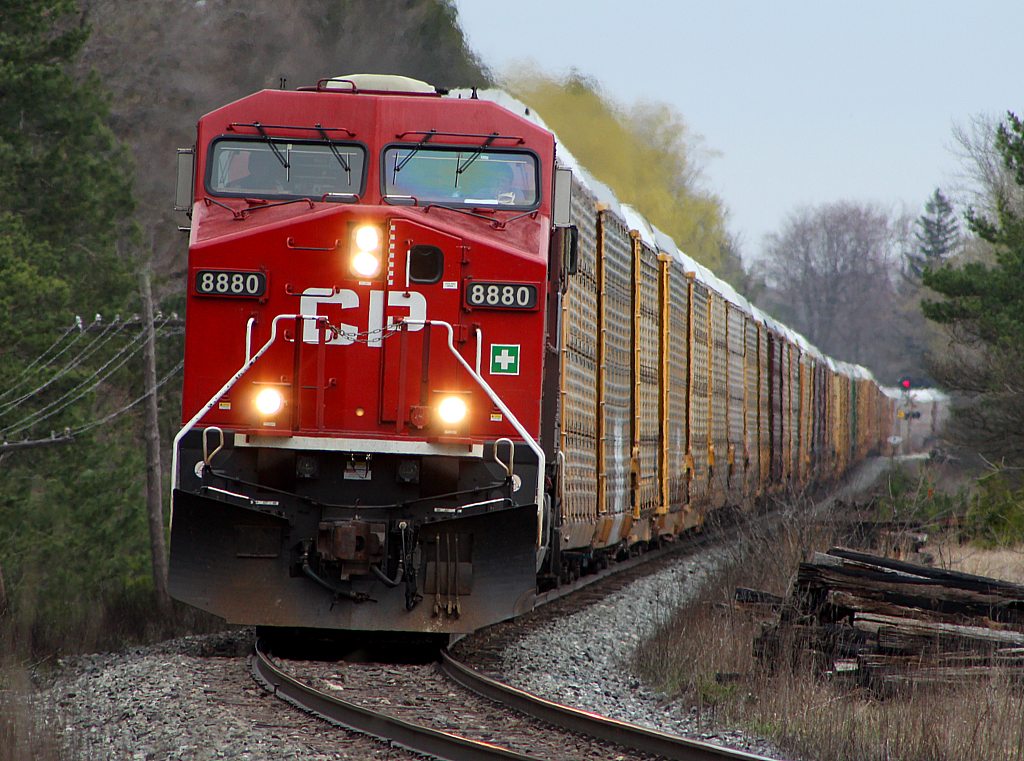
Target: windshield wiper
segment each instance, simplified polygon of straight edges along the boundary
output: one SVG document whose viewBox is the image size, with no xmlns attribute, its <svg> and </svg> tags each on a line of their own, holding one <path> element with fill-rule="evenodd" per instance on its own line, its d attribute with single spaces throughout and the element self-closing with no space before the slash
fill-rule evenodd
<svg viewBox="0 0 1024 761">
<path fill-rule="evenodd" d="M 258 130 L 282 165 L 285 169 L 289 169 L 290 165 L 286 159 L 275 144 L 272 138 L 258 121 L 254 121 L 253 126 Z"/>
<path fill-rule="evenodd" d="M 458 177 L 467 170 L 470 165 L 481 156 L 485 148 L 489 146 L 500 134 L 496 132 L 490 135 L 470 156 L 464 164 L 461 163 L 461 153 L 456 170 L 456 188 L 458 185 Z"/>
<path fill-rule="evenodd" d="M 431 138 L 437 131 L 432 129 L 425 136 L 415 147 L 411 149 L 410 153 L 400 161 L 396 161 L 394 169 L 392 182 L 393 184 L 397 182 L 397 173 L 401 171 L 409 161 Z"/>
<path fill-rule="evenodd" d="M 314 125 L 320 133 L 323 139 L 328 145 L 339 163 L 345 172 L 349 179 L 349 183 L 351 186 L 351 171 L 348 163 L 341 154 L 337 147 L 327 134 L 326 130 L 322 126 L 322 125 L 318 123 Z"/>
</svg>

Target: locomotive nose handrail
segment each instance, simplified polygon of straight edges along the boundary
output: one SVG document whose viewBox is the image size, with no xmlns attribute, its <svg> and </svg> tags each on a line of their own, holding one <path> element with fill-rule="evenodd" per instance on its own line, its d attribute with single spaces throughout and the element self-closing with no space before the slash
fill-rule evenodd
<svg viewBox="0 0 1024 761">
<path fill-rule="evenodd" d="M 179 445 L 182 439 L 202 418 L 233 386 L 270 347 L 277 340 L 278 324 L 281 320 L 314 320 L 319 323 L 328 323 L 327 316 L 292 314 L 279 314 L 273 318 L 271 326 L 271 335 L 268 340 L 253 356 L 249 357 L 251 336 L 251 330 L 254 322 L 251 318 L 247 326 L 246 353 L 246 361 L 243 365 L 224 385 L 182 428 L 174 438 L 172 450 L 171 492 L 178 487 L 178 459 Z M 170 520 L 173 520 L 173 508 Z"/>
<path fill-rule="evenodd" d="M 428 320 L 406 317 L 402 321 L 410 325 L 435 325 L 444 327 L 447 331 L 449 350 L 453 355 L 505 416 L 523 440 L 538 457 L 537 490 L 536 494 L 538 523 L 537 536 L 537 549 L 543 549 L 544 476 L 546 463 L 543 450 L 502 400 L 483 378 L 459 353 L 454 344 L 454 330 L 450 323 L 439 320 Z"/>
<path fill-rule="evenodd" d="M 448 349 L 474 380 L 484 391 L 512 425 L 522 439 L 538 458 L 536 501 L 537 507 L 537 546 L 539 550 L 544 548 L 543 528 L 545 455 L 541 448 L 514 414 L 477 371 L 463 358 L 454 345 L 454 330 L 450 323 L 439 320 L 427 320 L 405 317 L 402 321 L 409 325 L 436 325 L 446 328 Z M 328 323 L 327 317 L 318 315 L 280 314 L 273 317 L 270 338 L 255 354 L 249 357 L 249 340 L 247 335 L 246 362 L 224 385 L 181 429 L 175 437 L 172 450 L 171 490 L 177 489 L 179 482 L 178 459 L 179 446 L 182 439 L 276 341 L 278 336 L 278 323 L 282 320 L 301 320 L 312 319 L 319 323 Z M 247 325 L 247 334 L 251 331 L 252 325 Z"/>
</svg>

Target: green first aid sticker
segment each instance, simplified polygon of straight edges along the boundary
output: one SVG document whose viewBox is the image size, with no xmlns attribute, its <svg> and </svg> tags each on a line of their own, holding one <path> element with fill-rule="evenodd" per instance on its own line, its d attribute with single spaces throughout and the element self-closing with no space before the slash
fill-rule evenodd
<svg viewBox="0 0 1024 761">
<path fill-rule="evenodd" d="M 519 375 L 519 367 L 520 345 L 506 345 L 492 344 L 490 355 L 490 374 L 494 375 L 496 374 Z"/>
</svg>

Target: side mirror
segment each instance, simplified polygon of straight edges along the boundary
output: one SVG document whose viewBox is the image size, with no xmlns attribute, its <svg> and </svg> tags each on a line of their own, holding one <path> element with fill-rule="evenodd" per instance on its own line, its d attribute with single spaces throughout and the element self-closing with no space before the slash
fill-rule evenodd
<svg viewBox="0 0 1024 761">
<path fill-rule="evenodd" d="M 552 207 L 552 226 L 557 227 L 567 227 L 570 223 L 570 217 L 572 182 L 572 171 L 566 167 L 556 167 L 554 173 L 554 191 Z"/>
<path fill-rule="evenodd" d="M 561 293 L 566 293 L 570 276 L 577 274 L 579 257 L 578 250 L 578 230 L 576 226 L 556 227 L 552 232 L 550 244 L 550 272 L 553 283 L 557 282 L 557 286 L 552 285 Z"/>
<path fill-rule="evenodd" d="M 177 173 L 175 203 L 174 210 L 192 212 L 195 163 L 195 149 L 187 149 L 177 149 Z"/>
</svg>

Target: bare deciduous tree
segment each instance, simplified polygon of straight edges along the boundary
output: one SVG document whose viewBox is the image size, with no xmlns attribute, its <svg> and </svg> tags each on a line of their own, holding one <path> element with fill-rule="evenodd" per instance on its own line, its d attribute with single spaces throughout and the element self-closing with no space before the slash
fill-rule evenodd
<svg viewBox="0 0 1024 761">
<path fill-rule="evenodd" d="M 954 144 L 950 150 L 961 160 L 961 168 L 957 175 L 958 184 L 955 189 L 964 206 L 968 206 L 983 214 L 994 215 L 998 213 L 998 204 L 1000 200 L 1019 212 L 1024 210 L 1024 190 L 1015 182 L 1013 174 L 1007 168 L 996 142 L 996 136 L 1001 119 L 995 116 L 979 114 L 972 117 L 967 124 L 957 122 L 952 129 Z"/>
<path fill-rule="evenodd" d="M 830 356 L 868 366 L 883 378 L 895 372 L 901 325 L 897 317 L 897 294 L 894 285 L 899 252 L 911 234 L 908 220 L 873 204 L 840 202 L 798 209 L 786 219 L 779 232 L 764 237 L 762 267 L 768 289 L 761 304 L 772 314 L 805 336 L 811 343 Z"/>
</svg>

